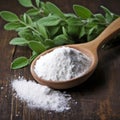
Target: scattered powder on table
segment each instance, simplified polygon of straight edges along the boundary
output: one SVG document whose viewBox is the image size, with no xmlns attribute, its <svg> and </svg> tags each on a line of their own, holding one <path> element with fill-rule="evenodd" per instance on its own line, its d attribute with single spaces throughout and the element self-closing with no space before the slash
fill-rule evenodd
<svg viewBox="0 0 120 120">
<path fill-rule="evenodd" d="M 20 100 L 25 101 L 30 108 L 40 108 L 44 110 L 56 111 L 57 112 L 62 112 L 66 110 L 69 110 L 70 108 L 69 104 L 71 99 L 72 99 L 70 95 L 63 92 L 57 91 L 50 88 L 46 86 L 41 85 L 30 80 L 28 81 L 25 79 L 21 77 L 18 79 L 13 80 L 11 86 L 12 84 L 12 89 L 16 92 L 15 96 L 19 98 Z"/>
<path fill-rule="evenodd" d="M 53 51 L 42 56 L 36 61 L 34 68 L 34 70 L 38 77 L 39 77 L 46 80 L 57 81 L 63 81 L 78 77 L 82 76 L 89 68 L 91 64 L 91 60 L 88 56 L 77 50 L 73 48 L 67 47 L 61 47 L 53 50 Z"/>
<path fill-rule="evenodd" d="M 4 88 L 5 87 L 1 87 L 0 89 L 3 90 Z"/>
</svg>

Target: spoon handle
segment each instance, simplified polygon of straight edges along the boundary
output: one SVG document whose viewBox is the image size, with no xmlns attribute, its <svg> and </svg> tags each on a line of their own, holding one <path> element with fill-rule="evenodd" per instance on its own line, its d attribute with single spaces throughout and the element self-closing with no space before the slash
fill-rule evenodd
<svg viewBox="0 0 120 120">
<path fill-rule="evenodd" d="M 120 30 L 120 17 L 118 18 L 111 23 L 95 40 L 89 42 L 88 44 L 91 45 L 94 50 L 98 49 L 98 47 L 99 47 L 105 42 L 117 34 Z"/>
</svg>

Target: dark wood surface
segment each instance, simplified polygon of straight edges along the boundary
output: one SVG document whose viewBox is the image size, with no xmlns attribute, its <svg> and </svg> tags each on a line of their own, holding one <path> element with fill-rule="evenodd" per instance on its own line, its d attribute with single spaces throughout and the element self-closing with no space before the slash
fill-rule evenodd
<svg viewBox="0 0 120 120">
<path fill-rule="evenodd" d="M 12 31 L 5 31 L 3 28 L 4 22 L 0 17 L 0 120 L 120 120 L 120 42 L 110 48 L 100 51 L 99 56 L 99 63 L 94 73 L 86 82 L 79 86 L 66 91 L 79 103 L 76 105 L 72 105 L 70 110 L 66 112 L 58 113 L 52 112 L 50 115 L 47 111 L 39 110 L 35 109 L 33 110 L 26 106 L 25 104 L 14 97 L 10 86 L 10 82 L 16 77 L 20 75 L 28 79 L 33 79 L 30 73 L 29 67 L 23 69 L 17 70 L 10 70 L 10 64 L 12 60 L 18 56 L 24 55 L 29 57 L 30 52 L 27 48 L 15 47 L 8 44 L 11 38 L 16 37 L 16 33 Z M 102 12 L 99 5 L 103 5 L 107 7 L 112 11 L 120 15 L 120 0 L 49 0 L 59 6 L 64 12 L 72 12 L 72 4 L 80 4 L 85 6 L 89 8 L 93 13 Z M 19 15 L 26 10 L 18 4 L 17 0 L 0 0 L 0 10 L 9 10 Z"/>
</svg>

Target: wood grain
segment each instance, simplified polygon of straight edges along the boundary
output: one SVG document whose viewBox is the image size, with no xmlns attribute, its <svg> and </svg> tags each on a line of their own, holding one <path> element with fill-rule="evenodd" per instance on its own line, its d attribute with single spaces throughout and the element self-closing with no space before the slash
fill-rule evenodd
<svg viewBox="0 0 120 120">
<path fill-rule="evenodd" d="M 0 17 L 0 120 L 120 120 L 120 64 L 120 41 L 110 48 L 101 50 L 99 53 L 99 63 L 94 73 L 86 82 L 79 86 L 71 89 L 67 90 L 68 93 L 72 95 L 73 99 L 74 99 L 78 102 L 77 105 L 71 103 L 71 110 L 60 113 L 51 112 L 35 109 L 30 109 L 25 103 L 14 97 L 10 85 L 11 81 L 21 75 L 28 79 L 33 79 L 30 73 L 29 66 L 23 69 L 15 70 L 10 70 L 10 64 L 12 60 L 18 56 L 24 55 L 29 57 L 30 52 L 27 48 L 15 47 L 8 44 L 10 40 L 17 34 L 12 31 L 5 31 L 3 28 L 4 22 Z M 120 8 L 119 10 L 120 1 L 118 0 L 111 1 L 109 0 L 66 0 L 62 1 L 54 0 L 49 0 L 59 6 L 64 12 L 72 12 L 72 4 L 80 4 L 88 7 L 91 11 L 95 13 L 99 12 L 103 12 L 98 6 L 103 5 L 107 7 L 112 11 L 120 15 Z M 18 4 L 17 0 L 0 0 L 0 10 L 9 10 L 19 15 L 19 14 L 23 13 L 26 9 L 22 7 Z"/>
</svg>

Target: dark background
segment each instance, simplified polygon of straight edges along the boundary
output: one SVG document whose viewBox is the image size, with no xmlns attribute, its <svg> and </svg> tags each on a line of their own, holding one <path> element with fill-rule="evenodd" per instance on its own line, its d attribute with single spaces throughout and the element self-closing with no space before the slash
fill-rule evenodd
<svg viewBox="0 0 120 120">
<path fill-rule="evenodd" d="M 34 110 L 27 107 L 26 104 L 20 101 L 14 97 L 10 85 L 11 81 L 19 76 L 23 76 L 27 79 L 33 79 L 30 73 L 29 66 L 23 69 L 15 70 L 10 70 L 10 64 L 13 59 L 19 56 L 29 56 L 30 52 L 28 48 L 18 47 L 12 46 L 8 44 L 11 39 L 16 36 L 16 33 L 12 31 L 4 31 L 3 27 L 5 23 L 0 17 L 0 120 L 120 120 L 120 64 L 120 44 L 118 43 L 108 49 L 100 50 L 99 55 L 99 62 L 95 72 L 86 82 L 79 86 L 66 91 L 79 103 L 76 105 L 71 104 L 71 110 L 64 112 L 60 113 L 50 112 L 41 110 L 34 109 Z M 90 9 L 94 13 L 103 12 L 99 5 L 103 5 L 108 8 L 115 13 L 120 14 L 120 0 L 49 0 L 54 3 L 61 8 L 62 11 L 67 12 L 72 12 L 72 4 L 78 4 L 83 5 Z M 19 15 L 23 13 L 26 9 L 19 5 L 18 0 L 0 0 L 0 10 L 8 10 L 13 12 Z"/>
</svg>

